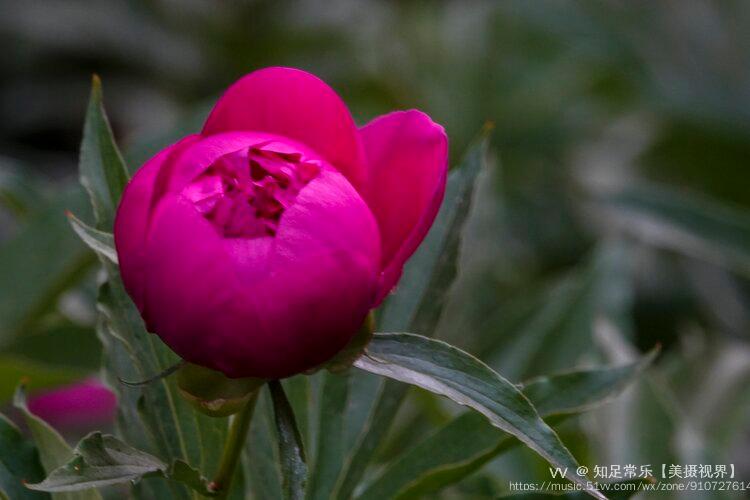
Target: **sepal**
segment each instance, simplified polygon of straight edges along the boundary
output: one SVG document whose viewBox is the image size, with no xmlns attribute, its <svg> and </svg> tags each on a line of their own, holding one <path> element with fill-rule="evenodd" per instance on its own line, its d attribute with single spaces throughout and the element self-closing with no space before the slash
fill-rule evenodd
<svg viewBox="0 0 750 500">
<path fill-rule="evenodd" d="M 229 378 L 219 372 L 186 362 L 177 372 L 177 384 L 180 395 L 194 408 L 201 413 L 214 417 L 225 417 L 236 413 L 242 409 L 250 399 L 265 383 L 265 379 L 249 378 Z"/>
</svg>

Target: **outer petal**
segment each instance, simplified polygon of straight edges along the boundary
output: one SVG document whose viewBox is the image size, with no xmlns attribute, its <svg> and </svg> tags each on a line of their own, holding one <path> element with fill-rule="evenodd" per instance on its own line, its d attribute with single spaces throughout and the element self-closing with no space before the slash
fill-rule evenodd
<svg viewBox="0 0 750 500">
<path fill-rule="evenodd" d="M 90 430 L 98 426 L 110 424 L 113 422 L 116 408 L 116 397 L 109 389 L 96 380 L 89 380 L 79 383 L 49 391 L 30 398 L 29 403 L 30 411 L 41 418 L 60 431 L 81 431 Z"/>
<path fill-rule="evenodd" d="M 114 234 L 122 278 L 126 288 L 140 310 L 143 311 L 144 258 L 144 245 L 148 227 L 150 209 L 156 183 L 164 166 L 170 163 L 181 152 L 196 142 L 200 136 L 195 135 L 187 137 L 175 144 L 164 149 L 141 167 L 126 187 L 116 215 L 114 226 Z"/>
<path fill-rule="evenodd" d="M 209 137 L 192 135 L 163 150 L 143 165 L 137 172 L 124 191 L 117 213 L 114 226 L 115 241 L 124 285 L 148 323 L 150 319 L 146 310 L 143 298 L 146 248 L 145 243 L 151 216 L 160 200 L 169 193 L 177 193 L 186 185 L 219 157 L 227 153 L 235 151 L 254 143 L 271 140 L 278 140 L 278 137 L 260 133 L 244 132 L 234 132 L 213 135 Z M 314 157 L 318 156 L 310 150 L 307 156 Z"/>
<path fill-rule="evenodd" d="M 377 118 L 360 130 L 368 165 L 368 182 L 365 192 L 366 199 L 378 222 L 383 246 L 382 277 L 378 302 L 390 291 L 400 277 L 404 263 L 414 252 L 425 236 L 433 222 L 444 196 L 447 173 L 448 142 L 443 128 L 435 123 L 425 114 L 415 110 L 390 113 Z"/>
<path fill-rule="evenodd" d="M 235 299 L 241 289 L 239 277 L 235 272 L 233 263 L 225 251 L 222 239 L 212 226 L 195 209 L 190 201 L 176 194 L 168 194 L 160 201 L 152 218 L 149 236 L 145 245 L 146 264 L 144 301 L 151 331 L 155 332 L 176 352 L 189 361 L 208 366 L 213 366 L 206 361 L 217 356 L 216 351 L 206 348 L 206 344 L 213 342 L 216 332 L 213 326 L 216 316 L 227 313 L 228 305 Z M 223 347 L 231 350 L 231 343 Z"/>
<path fill-rule="evenodd" d="M 362 154 L 356 127 L 346 105 L 328 85 L 315 76 L 297 69 L 277 67 L 272 67 L 253 72 L 240 79 L 228 89 L 213 109 L 204 126 L 202 133 L 208 135 L 222 132 L 246 130 L 279 134 L 300 142 L 315 150 L 347 177 L 356 188 L 363 185 L 365 172 L 362 163 Z"/>
<path fill-rule="evenodd" d="M 179 195 L 169 194 L 161 201 L 153 218 L 147 249 L 149 259 L 146 304 L 154 329 L 173 350 L 189 361 L 219 370 L 231 376 L 284 377 L 312 367 L 328 359 L 346 344 L 369 310 L 376 292 L 380 255 L 378 229 L 369 208 L 342 175 L 332 170 L 326 170 L 300 192 L 295 204 L 284 213 L 275 238 L 243 239 L 225 239 Z"/>
</svg>

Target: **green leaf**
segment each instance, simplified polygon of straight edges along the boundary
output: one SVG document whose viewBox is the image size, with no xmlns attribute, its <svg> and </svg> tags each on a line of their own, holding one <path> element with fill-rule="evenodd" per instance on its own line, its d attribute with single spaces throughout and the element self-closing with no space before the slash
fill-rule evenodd
<svg viewBox="0 0 750 500">
<path fill-rule="evenodd" d="M 73 214 L 69 212 L 67 215 L 71 226 L 76 233 L 85 244 L 97 254 L 107 259 L 114 264 L 118 264 L 118 260 L 114 242 L 114 238 L 113 234 L 93 228 L 79 219 Z"/>
<path fill-rule="evenodd" d="M 307 500 L 322 500 L 331 498 L 337 478 L 343 464 L 345 450 L 344 446 L 345 414 L 347 407 L 349 391 L 349 373 L 345 372 L 340 374 L 328 373 L 323 374 L 322 392 L 318 406 L 319 410 L 317 437 L 317 446 L 307 493 Z"/>
<path fill-rule="evenodd" d="M 18 218 L 25 217 L 34 212 L 38 206 L 46 204 L 47 201 L 37 179 L 30 174 L 30 169 L 4 158 L 0 158 L 0 205 L 6 208 Z"/>
<path fill-rule="evenodd" d="M 88 192 L 94 211 L 97 230 L 112 231 L 115 213 L 122 193 L 128 180 L 128 175 L 126 167 L 114 139 L 102 102 L 101 82 L 95 75 L 92 80 L 92 89 L 85 121 L 80 153 L 79 173 L 81 183 Z"/>
<path fill-rule="evenodd" d="M 204 496 L 211 497 L 216 496 L 216 492 L 212 491 L 209 487 L 209 481 L 202 475 L 200 471 L 181 460 L 174 461 L 167 474 L 168 478 L 182 483 Z"/>
<path fill-rule="evenodd" d="M 456 418 L 390 463 L 380 475 L 370 483 L 358 500 L 385 498 L 412 498 L 432 494 L 449 485 L 462 480 L 502 453 L 518 443 L 516 439 L 500 432 L 482 416 L 473 412 L 467 412 Z M 612 400 L 640 376 L 643 371 L 653 360 L 658 351 L 653 351 L 636 362 L 622 366 L 576 371 L 537 378 L 521 385 L 522 392 L 532 401 L 541 416 L 548 417 L 577 414 L 586 411 Z"/>
<path fill-rule="evenodd" d="M 603 208 L 603 215 L 624 230 L 651 244 L 712 262 L 735 270 L 746 275 L 750 275 L 750 213 L 697 196 L 684 194 L 662 187 L 641 185 L 613 194 L 609 193 L 597 200 L 599 208 Z"/>
<path fill-rule="evenodd" d="M 594 250 L 586 260 L 572 271 L 543 285 L 540 289 L 524 293 L 522 297 L 502 306 L 493 317 L 486 319 L 484 334 L 485 341 L 483 346 L 476 349 L 477 354 L 491 366 L 502 367 L 503 373 L 511 379 L 520 380 L 539 375 L 541 370 L 556 371 L 567 369 L 583 355 L 592 350 L 595 322 L 603 317 L 620 324 L 628 321 L 632 295 L 628 275 L 628 253 L 619 245 L 603 245 Z"/>
<path fill-rule="evenodd" d="M 295 416 L 296 422 L 306 449 L 312 448 L 312 439 L 314 412 L 315 406 L 313 400 L 314 387 L 317 378 L 323 375 L 319 370 L 318 374 L 310 376 L 305 374 L 301 374 L 287 378 L 282 381 L 282 385 L 289 401 Z"/>
<path fill-rule="evenodd" d="M 469 149 L 459 166 L 451 171 L 447 184 L 445 197 L 435 221 L 424 241 L 406 265 L 399 285 L 381 309 L 381 319 L 379 323 L 381 329 L 416 331 L 428 336 L 433 334 L 437 326 L 444 302 L 457 271 L 457 263 L 463 227 L 468 216 L 478 173 L 486 165 L 489 140 L 486 130 L 478 141 Z M 340 475 L 336 495 L 341 500 L 350 498 L 391 427 L 395 415 L 407 393 L 408 386 L 389 380 L 384 383 L 362 429 L 357 443 Z"/>
<path fill-rule="evenodd" d="M 576 461 L 551 428 L 541 419 L 533 406 L 516 387 L 475 358 L 443 342 L 409 334 L 376 334 L 364 355 L 355 362 L 355 366 L 361 369 L 420 387 L 436 394 L 445 396 L 462 405 L 468 406 L 481 413 L 496 427 L 513 435 L 544 458 L 554 466 L 569 469 L 566 478 L 583 485 L 587 481 L 573 473 L 577 466 Z M 592 496 L 604 498 L 600 493 L 591 492 Z"/>
<path fill-rule="evenodd" d="M 29 485 L 29 488 L 41 491 L 56 492 L 78 491 L 137 480 L 147 475 L 166 471 L 167 465 L 156 457 L 131 447 L 113 436 L 94 432 L 85 437 L 75 449 L 73 459 L 52 471 L 42 483 Z"/>
<path fill-rule="evenodd" d="M 254 417 L 250 429 L 250 435 L 246 444 L 242 464 L 248 490 L 254 499 L 273 500 L 279 500 L 283 498 L 282 484 L 279 465 L 278 448 L 273 441 L 275 429 L 272 405 L 269 394 L 263 390 L 258 399 Z"/>
<path fill-rule="evenodd" d="M 273 403 L 276 427 L 278 435 L 278 442 L 282 473 L 284 498 L 291 500 L 300 500 L 304 498 L 307 473 L 307 466 L 301 436 L 297 427 L 292 408 L 279 381 L 272 381 L 268 383 Z"/>
<path fill-rule="evenodd" d="M 534 405 L 539 413 L 544 416 L 575 414 L 584 412 L 607 402 L 616 397 L 652 363 L 660 350 L 656 348 L 637 361 L 622 366 L 588 370 L 578 370 L 547 376 L 537 377 L 518 386 L 524 394 Z"/>
<path fill-rule="evenodd" d="M 72 383 L 90 374 L 90 372 L 70 367 L 56 366 L 9 354 L 10 355 L 0 355 L 0 401 L 8 401 L 13 395 L 20 381 L 26 378 L 28 389 L 33 390 L 46 389 Z"/>
<path fill-rule="evenodd" d="M 161 476 L 183 483 L 205 496 L 215 496 L 209 489 L 207 480 L 195 469 L 181 460 L 177 460 L 169 467 L 157 457 L 137 449 L 110 435 L 94 432 L 81 440 L 73 452 L 73 458 L 63 465 L 55 469 L 40 483 L 27 485 L 29 489 L 48 492 L 76 492 L 118 484 L 138 481 L 144 477 Z"/>
<path fill-rule="evenodd" d="M 54 308 L 61 294 L 82 279 L 95 262 L 94 257 L 64 222 L 66 209 L 86 214 L 87 204 L 80 190 L 65 188 L 59 196 L 48 204 L 38 208 L 14 236 L 0 245 L 0 289 L 14 292 L 0 294 L 0 347 L 11 342 L 15 336 L 33 331 L 50 310 Z"/>
<path fill-rule="evenodd" d="M 403 495 L 405 491 L 417 491 L 421 494 L 434 491 L 450 483 L 442 484 L 436 489 L 433 485 L 432 475 L 441 474 L 441 480 L 444 466 L 450 469 L 455 483 L 463 478 L 464 474 L 456 474 L 456 470 L 470 463 L 477 457 L 486 455 L 489 451 L 494 450 L 497 442 L 501 439 L 502 433 L 488 423 L 484 416 L 475 412 L 465 412 L 388 464 L 382 473 L 375 478 L 357 498 L 358 500 L 388 498 L 415 498 L 419 494 Z M 429 487 L 425 489 L 425 482 Z"/>
<path fill-rule="evenodd" d="M 49 474 L 56 469 L 65 465 L 72 457 L 73 451 L 60 434 L 45 422 L 31 413 L 27 407 L 24 386 L 19 386 L 14 397 L 14 405 L 23 415 L 39 452 L 40 460 L 45 471 Z M 101 500 L 101 495 L 96 491 L 57 494 L 52 497 L 56 500 Z"/>
<path fill-rule="evenodd" d="M 76 375 L 78 379 L 101 368 L 101 344 L 97 338 L 94 328 L 76 323 L 66 318 L 57 318 L 53 321 L 45 322 L 44 328 L 19 336 L 3 350 L 5 355 L 0 358 L 6 358 L 19 363 L 19 369 L 23 369 L 22 364 L 30 363 L 40 369 L 41 373 L 68 373 L 63 378 L 67 379 Z M 37 376 L 38 370 L 36 368 L 27 370 L 27 375 L 33 375 L 26 386 L 32 391 L 48 385 L 40 383 Z M 10 388 L 10 392 L 6 392 L 6 386 L 0 381 L 0 391 L 3 395 L 0 400 L 5 399 L 5 395 L 11 396 L 17 385 L 17 383 Z M 0 376 L 0 380 L 8 380 L 4 376 Z M 76 346 L 74 350 L 69 349 L 71 345 Z"/>
<path fill-rule="evenodd" d="M 42 500 L 50 498 L 48 494 L 32 491 L 25 487 L 25 483 L 40 481 L 45 476 L 41 465 L 38 452 L 35 446 L 21 434 L 20 430 L 4 416 L 0 413 L 0 491 L 4 491 L 7 497 L 17 500 Z"/>
</svg>

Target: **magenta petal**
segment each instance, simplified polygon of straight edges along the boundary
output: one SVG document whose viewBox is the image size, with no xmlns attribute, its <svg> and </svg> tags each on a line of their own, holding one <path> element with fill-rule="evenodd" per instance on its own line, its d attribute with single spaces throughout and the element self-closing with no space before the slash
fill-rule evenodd
<svg viewBox="0 0 750 500">
<path fill-rule="evenodd" d="M 365 192 L 365 197 L 378 222 L 383 246 L 383 273 L 378 302 L 388 293 L 399 279 L 404 263 L 414 252 L 425 236 L 433 222 L 444 196 L 447 171 L 448 142 L 444 129 L 422 112 L 413 110 L 390 113 L 377 118 L 360 130 L 368 166 L 368 182 Z"/>
<path fill-rule="evenodd" d="M 208 135 L 224 132 L 245 130 L 278 134 L 300 142 L 315 150 L 347 177 L 356 188 L 362 185 L 365 173 L 362 164 L 362 154 L 356 127 L 346 105 L 328 85 L 315 76 L 301 70 L 281 67 L 272 67 L 253 72 L 240 79 L 227 90 L 213 109 L 204 126 L 202 133 Z"/>
<path fill-rule="evenodd" d="M 171 158 L 169 166 L 162 171 L 158 184 L 160 191 L 159 196 L 169 193 L 178 193 L 213 163 L 221 157 L 225 155 L 259 143 L 264 143 L 269 147 L 281 150 L 293 146 L 295 151 L 300 151 L 310 158 L 319 159 L 319 154 L 306 146 L 272 134 L 257 132 L 238 131 L 214 134 L 206 137 L 196 136 L 200 139 L 192 141 L 189 148 L 185 148 Z"/>
<path fill-rule="evenodd" d="M 144 260 L 144 245 L 148 228 L 150 208 L 154 194 L 154 188 L 163 166 L 167 165 L 174 157 L 194 143 L 199 136 L 195 135 L 187 137 L 175 144 L 166 148 L 152 158 L 141 167 L 125 188 L 116 216 L 114 227 L 114 235 L 122 278 L 125 286 L 139 309 L 143 312 Z"/>
<path fill-rule="evenodd" d="M 377 225 L 368 207 L 342 175 L 328 169 L 300 191 L 295 204 L 284 213 L 275 238 L 221 238 L 215 229 L 185 198 L 170 193 L 161 201 L 153 218 L 147 250 L 149 260 L 146 308 L 151 313 L 153 328 L 167 344 L 184 359 L 219 370 L 230 376 L 285 377 L 312 367 L 328 359 L 345 345 L 369 311 L 376 292 L 380 258 L 380 248 Z"/>
<path fill-rule="evenodd" d="M 215 229 L 195 208 L 189 200 L 179 195 L 167 194 L 158 204 L 152 216 L 150 231 L 145 247 L 146 262 L 145 311 L 151 330 L 155 332 L 178 354 L 189 361 L 207 366 L 213 366 L 210 360 L 220 356 L 222 346 L 216 344 L 217 334 L 214 324 L 216 317 L 225 313 L 231 303 L 237 299 L 241 287 L 239 277 L 235 272 L 232 260 L 225 251 L 224 242 Z M 261 252 L 250 252 L 254 260 L 251 264 L 263 268 Z M 260 245 L 265 240 L 255 239 L 253 243 Z M 231 344 L 226 344 L 222 349 L 231 349 Z"/>
<path fill-rule="evenodd" d="M 61 432 L 72 431 L 83 431 L 92 430 L 98 426 L 107 425 L 113 422 L 116 409 L 116 397 L 109 389 L 96 380 L 93 379 L 42 393 L 29 398 L 28 405 L 30 411 L 47 422 Z"/>
</svg>

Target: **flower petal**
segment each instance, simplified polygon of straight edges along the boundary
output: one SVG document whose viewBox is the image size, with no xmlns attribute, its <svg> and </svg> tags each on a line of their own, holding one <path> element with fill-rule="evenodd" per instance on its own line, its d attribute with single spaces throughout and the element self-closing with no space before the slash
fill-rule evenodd
<svg viewBox="0 0 750 500">
<path fill-rule="evenodd" d="M 355 124 L 345 104 L 329 86 L 317 77 L 301 70 L 290 68 L 272 67 L 253 72 L 240 79 L 227 90 L 213 109 L 204 126 L 202 134 L 209 135 L 224 132 L 245 130 L 278 134 L 300 142 L 313 149 L 346 176 L 355 187 L 362 186 L 365 174 L 362 164 L 362 153 Z"/>
<path fill-rule="evenodd" d="M 149 215 L 155 186 L 160 175 L 161 169 L 179 154 L 195 142 L 200 136 L 194 135 L 187 137 L 175 144 L 164 149 L 142 166 L 136 173 L 125 188 L 116 216 L 114 227 L 114 235 L 122 278 L 125 286 L 139 309 L 143 312 L 144 254 L 144 247 L 149 221 Z"/>
<path fill-rule="evenodd" d="M 145 311 L 144 316 L 148 317 L 150 330 L 157 333 L 173 350 L 188 361 L 209 366 L 203 358 L 212 356 L 204 344 L 210 343 L 217 334 L 213 326 L 215 318 L 227 305 L 236 299 L 240 289 L 240 282 L 231 260 L 225 251 L 223 240 L 212 225 L 198 213 L 190 201 L 179 195 L 167 194 L 158 204 L 152 217 L 149 235 L 145 246 L 146 262 Z M 260 245 L 265 240 L 257 239 L 252 241 Z"/>
<path fill-rule="evenodd" d="M 281 378 L 311 368 L 331 357 L 346 344 L 366 316 L 376 292 L 380 248 L 377 225 L 365 202 L 340 173 L 328 169 L 302 189 L 295 203 L 284 213 L 275 238 L 221 238 L 211 224 L 196 211 L 190 202 L 178 195 L 169 194 L 161 201 L 153 218 L 147 247 L 148 261 L 146 308 L 154 330 L 175 352 L 188 361 L 215 369 L 235 377 Z"/>
<path fill-rule="evenodd" d="M 411 110 L 391 113 L 377 118 L 360 130 L 368 166 L 368 183 L 364 192 L 366 199 L 378 222 L 383 247 L 382 260 L 383 273 L 378 302 L 390 291 L 400 277 L 404 263 L 414 252 L 425 236 L 433 222 L 444 196 L 447 173 L 448 142 L 444 129 L 420 111 Z"/>
<path fill-rule="evenodd" d="M 301 191 L 295 203 L 283 216 L 275 240 L 275 250 L 270 261 L 270 278 L 254 292 L 268 322 L 280 330 L 266 332 L 274 343 L 269 351 L 278 357 L 272 363 L 277 366 L 289 365 L 288 375 L 315 366 L 329 359 L 345 346 L 363 322 L 373 303 L 377 292 L 381 245 L 376 221 L 363 199 L 340 173 L 325 169 L 320 175 Z"/>
</svg>

